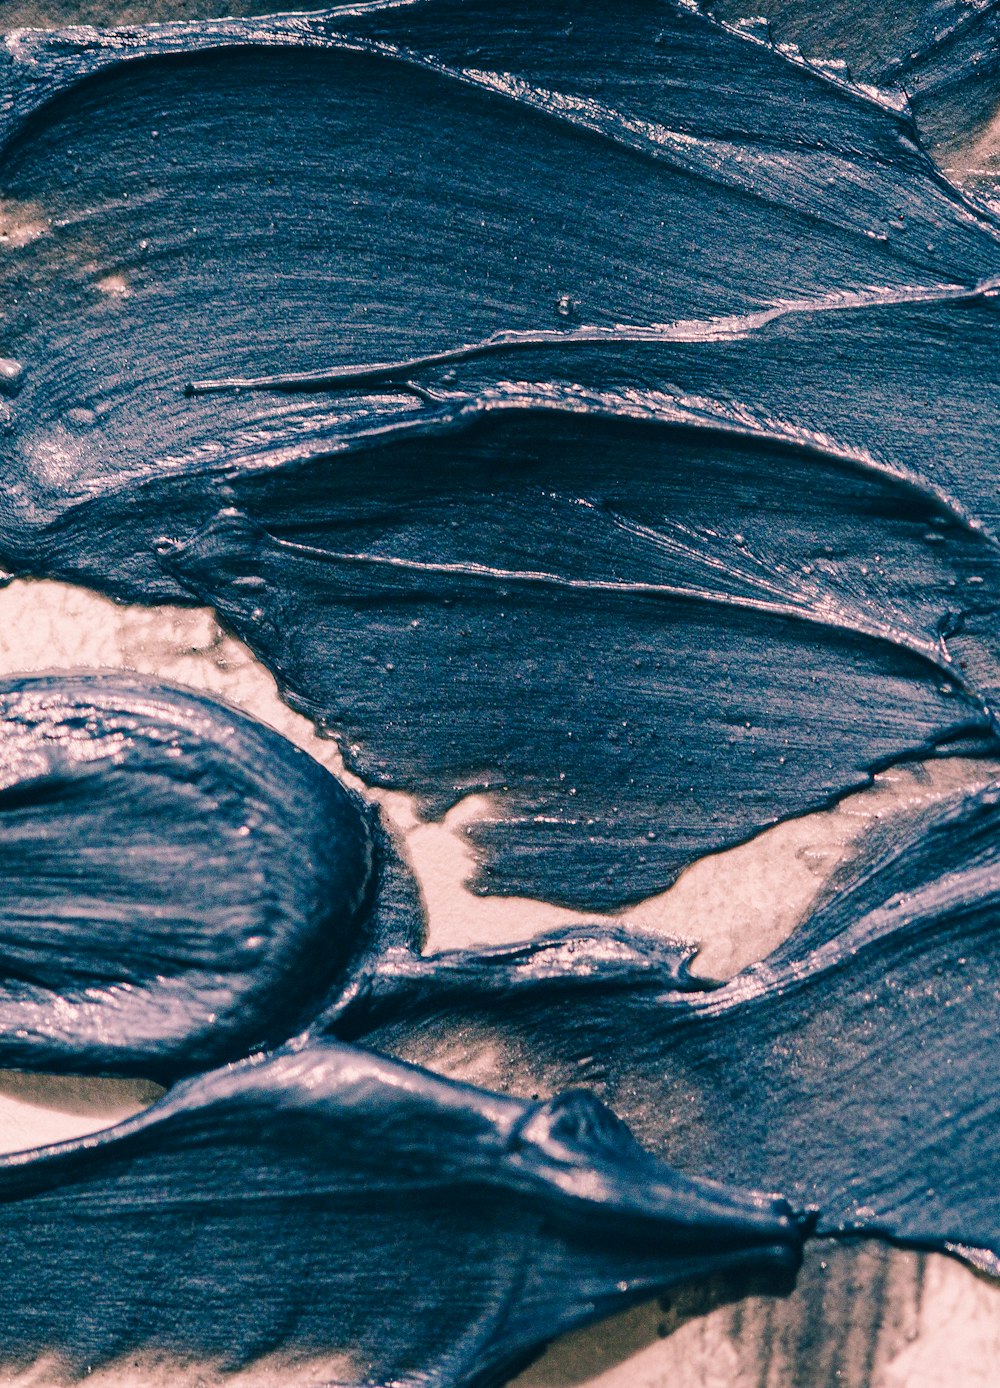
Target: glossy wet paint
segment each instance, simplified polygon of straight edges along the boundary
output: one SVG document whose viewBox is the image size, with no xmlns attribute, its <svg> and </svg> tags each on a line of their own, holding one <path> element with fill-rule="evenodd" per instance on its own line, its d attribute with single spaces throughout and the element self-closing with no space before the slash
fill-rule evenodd
<svg viewBox="0 0 1000 1388">
<path fill-rule="evenodd" d="M 867 49 L 856 25 L 860 75 L 891 83 L 881 94 L 773 46 L 759 25 L 734 31 L 680 6 L 643 4 L 616 18 L 598 6 L 445 3 L 5 41 L 1 562 L 12 572 L 81 579 L 122 599 L 207 603 L 274 671 L 289 702 L 341 739 L 349 765 L 373 784 L 414 790 L 431 814 L 475 790 L 491 794 L 491 811 L 474 829 L 477 890 L 526 893 L 584 909 L 617 907 L 661 889 L 689 862 L 862 786 L 880 766 L 996 746 L 996 217 L 946 182 L 923 149 L 989 86 L 990 64 L 969 58 L 995 7 L 983 6 L 951 29 L 903 9 Z M 385 867 L 355 921 L 352 964 L 326 979 L 311 978 L 311 1047 L 336 1036 L 417 1059 L 433 1056 L 436 1037 L 486 1034 L 497 1051 L 497 1083 L 517 1094 L 586 1082 L 648 1145 L 691 1173 L 783 1191 L 829 1235 L 870 1232 L 996 1268 L 993 902 L 991 790 L 874 841 L 864 861 L 771 959 L 715 990 L 688 973 L 688 952 L 616 928 L 562 932 L 523 949 L 420 958 L 419 903 L 403 865 L 370 824 Z M 74 1263 L 35 1348 L 109 1356 L 150 1344 L 243 1362 L 274 1348 L 345 1350 L 345 1375 L 381 1383 L 418 1362 L 443 1382 L 494 1382 L 552 1333 L 632 1295 L 598 1236 L 584 1259 L 559 1264 L 557 1304 L 505 1307 L 487 1344 L 461 1321 L 429 1342 L 426 1320 L 371 1330 L 377 1291 L 337 1269 L 296 1214 L 258 1336 L 211 1299 L 197 1306 L 171 1241 L 146 1264 L 147 1281 L 179 1288 L 151 1327 L 128 1293 L 75 1329 Z M 72 1222 L 75 1194 L 42 1193 L 48 1172 L 94 1181 L 111 1219 L 130 1221 L 130 1184 L 165 1195 L 164 1220 L 203 1190 L 213 1237 L 199 1247 L 219 1270 L 257 1219 L 247 1192 L 222 1196 L 235 1162 L 293 1210 L 301 1171 L 260 1152 L 276 1087 L 241 1069 L 239 1117 L 139 1122 L 148 1169 L 114 1135 L 62 1165 L 25 1163 L 41 1184 L 12 1219 Z M 421 1257 L 396 1269 L 437 1286 L 445 1276 L 487 1270 L 500 1289 L 514 1269 L 562 1258 L 560 1241 L 451 1243 L 435 1264 L 426 1210 L 403 1197 L 397 1236 L 419 1225 Z M 418 1069 L 380 1070 L 446 1128 L 450 1090 Z M 370 1137 L 373 1108 L 300 1094 L 289 1107 Z M 770 1205 L 778 1264 L 791 1265 L 804 1226 Z M 310 1310 L 290 1290 L 298 1267 L 325 1268 Z M 198 1114 L 220 1081 L 203 1079 L 177 1097 L 178 1113 Z M 368 1248 L 376 1227 L 359 1205 L 344 1256 Z M 662 1262 L 643 1286 L 706 1270 Z M 624 1200 L 638 1200 L 641 1180 L 620 1152 Z M 339 1192 L 328 1157 L 301 1149 Z"/>
</svg>

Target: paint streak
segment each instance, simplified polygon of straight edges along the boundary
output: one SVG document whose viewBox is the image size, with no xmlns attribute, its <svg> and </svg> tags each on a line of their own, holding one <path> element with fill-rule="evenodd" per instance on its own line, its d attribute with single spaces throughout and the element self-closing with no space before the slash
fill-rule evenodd
<svg viewBox="0 0 1000 1388">
<path fill-rule="evenodd" d="M 592 1088 L 626 1120 L 643 1142 L 687 1170 L 731 1182 L 784 1189 L 796 1203 L 819 1211 L 819 1234 L 877 1234 L 919 1248 L 943 1248 L 995 1274 L 1000 1267 L 1000 1227 L 992 1180 L 998 1104 L 994 1057 L 1000 970 L 995 922 L 1000 878 L 995 857 L 1000 788 L 992 785 L 927 809 L 870 837 L 869 854 L 771 957 L 717 988 L 677 986 L 676 962 L 649 966 L 641 937 L 633 939 L 631 968 L 607 967 L 595 942 L 556 953 L 540 945 L 536 963 L 519 964 L 531 986 L 513 976 L 510 952 L 389 957 L 353 1005 L 328 1021 L 338 1035 L 406 1057 L 444 1035 L 459 1036 L 470 1023 L 492 1044 L 514 1093 L 540 1081 L 552 1093 L 571 1081 Z"/>
<path fill-rule="evenodd" d="M 1000 97 L 1000 64 L 997 45 L 1000 7 L 995 0 L 910 0 L 872 6 L 848 2 L 830 6 L 807 0 L 764 0 L 756 5 L 744 0 L 706 0 L 705 10 L 766 41 L 791 45 L 814 63 L 828 62 L 842 76 L 901 89 L 906 94 L 922 134 L 941 157 L 971 142 L 993 115 Z M 749 16 L 764 15 L 763 24 Z"/>
<path fill-rule="evenodd" d="M 990 732 L 996 654 L 992 606 L 969 610 L 970 576 L 993 589 L 997 572 L 994 548 L 935 500 L 869 469 L 784 446 L 583 415 L 556 399 L 544 408 L 522 401 L 400 426 L 328 461 L 265 471 L 230 482 L 233 509 L 162 555 L 164 564 L 221 611 L 240 638 L 262 650 L 298 708 L 342 734 L 348 762 L 368 781 L 416 791 L 435 813 L 473 789 L 492 795 L 490 815 L 469 830 L 483 857 L 478 890 L 538 895 L 579 907 L 612 906 L 652 894 L 701 854 L 740 841 L 774 819 L 821 805 L 880 764 L 971 732 Z"/>
<path fill-rule="evenodd" d="M 31 1069 L 169 1078 L 240 1057 L 256 1046 L 282 1041 L 314 1014 L 334 981 L 343 976 L 363 939 L 375 833 L 360 802 L 312 760 L 270 730 L 219 704 L 141 679 L 107 675 L 25 678 L 0 685 L 0 1064 Z"/>
<path fill-rule="evenodd" d="M 145 1114 L 99 1136 L 0 1161 L 0 1228 L 9 1261 L 1 1348 L 12 1370 L 45 1352 L 78 1371 L 135 1355 L 208 1361 L 230 1372 L 273 1353 L 304 1360 L 334 1357 L 354 1384 L 445 1383 L 464 1386 L 496 1383 L 532 1358 L 551 1335 L 696 1277 L 754 1268 L 787 1280 L 799 1265 L 802 1225 L 783 1201 L 685 1178 L 640 1150 L 621 1123 L 582 1092 L 537 1105 L 487 1094 L 348 1047 L 314 1044 L 215 1072 L 178 1087 Z"/>
<path fill-rule="evenodd" d="M 492 815 L 473 829 L 480 892 L 534 895 L 579 908 L 614 908 L 662 889 L 691 861 L 864 785 L 876 768 L 967 736 L 991 735 L 998 687 L 995 488 L 979 440 L 995 438 L 996 408 L 973 336 L 957 361 L 950 334 L 981 318 L 992 362 L 1000 239 L 995 221 L 968 205 L 927 159 L 902 108 L 678 6 L 644 3 L 617 19 L 587 0 L 505 8 L 434 2 L 132 31 L 8 37 L 8 136 L 1 181 L 11 203 L 44 207 L 49 233 L 17 248 L 1 270 L 11 303 L 4 349 L 19 365 L 6 433 L 0 551 L 9 570 L 79 579 L 126 599 L 209 602 L 277 675 L 288 700 L 342 740 L 350 767 L 375 785 L 412 789 L 437 813 L 471 790 L 491 795 Z M 959 408 L 976 392 L 973 426 L 927 428 L 911 398 L 914 381 Z M 925 371 L 902 370 L 908 349 L 928 360 Z M 804 376 L 787 368 L 791 340 Z"/>
</svg>

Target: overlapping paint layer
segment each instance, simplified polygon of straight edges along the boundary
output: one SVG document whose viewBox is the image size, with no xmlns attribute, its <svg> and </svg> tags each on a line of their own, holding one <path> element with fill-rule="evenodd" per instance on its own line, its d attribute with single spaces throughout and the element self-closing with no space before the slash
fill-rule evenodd
<svg viewBox="0 0 1000 1388">
<path fill-rule="evenodd" d="M 370 783 L 416 791 L 431 812 L 484 790 L 492 808 L 474 827 L 480 892 L 521 892 L 584 908 L 619 906 L 665 887 L 688 862 L 840 796 L 899 759 L 997 749 L 999 223 L 952 187 L 922 149 L 993 69 L 970 58 L 996 9 L 898 14 L 875 47 L 857 31 L 860 75 L 913 86 L 916 107 L 770 45 L 759 26 L 725 27 L 680 4 L 426 2 L 127 31 L 7 36 L 2 66 L 0 562 L 12 573 L 72 577 L 129 600 L 210 603 Z M 107 1137 L 0 1165 L 0 1220 L 18 1262 L 6 1323 L 14 1357 L 54 1349 L 77 1365 L 150 1348 L 241 1363 L 269 1352 L 341 1356 L 346 1381 L 493 1383 L 557 1331 L 679 1278 L 752 1265 L 793 1268 L 804 1231 L 878 1234 L 996 1268 L 996 786 L 887 830 L 773 957 L 717 989 L 691 979 L 687 952 L 623 929 L 567 931 L 515 950 L 421 958 L 416 902 L 404 868 L 350 796 L 276 737 L 183 694 L 87 681 L 7 690 L 0 842 L 19 896 L 3 908 L 4 1054 L 23 1063 L 173 1075 L 232 1059 L 312 1025 L 291 1047 L 197 1080 Z M 442 1038 L 475 1036 L 493 1047 L 497 1085 L 520 1094 L 586 1084 L 673 1168 L 641 1153 L 596 1101 L 569 1097 L 538 1107 L 448 1083 L 401 1062 L 430 1059 Z M 169 1288 L 151 1320 L 141 1288 Z M 734 1191 L 782 1189 L 793 1205 Z M 470 1289 L 441 1312 L 442 1284 Z M 79 1243 L 50 1266 L 71 1226 Z"/>
<path fill-rule="evenodd" d="M 518 1093 L 582 1083 L 609 1103 L 646 1145 L 689 1171 L 785 1193 L 799 1208 L 817 1210 L 819 1234 L 869 1233 L 924 1248 L 951 1249 L 995 1273 L 1000 1266 L 1000 1216 L 995 1195 L 993 1141 L 1000 1105 L 994 1049 L 1000 978 L 996 921 L 1000 875 L 997 864 L 998 786 L 992 784 L 885 830 L 848 877 L 770 957 L 717 988 L 692 986 L 679 957 L 646 949 L 641 936 L 552 940 L 485 955 L 445 954 L 426 961 L 394 951 L 351 1005 L 329 1020 L 336 1033 L 426 1063 L 449 1037 L 492 1046 L 497 1082 Z"/>
<path fill-rule="evenodd" d="M 990 733 L 997 676 L 995 490 L 988 478 L 995 423 L 997 224 L 950 188 L 923 152 L 906 111 L 681 8 L 645 3 L 616 18 L 583 2 L 537 8 L 438 3 L 112 34 L 9 38 L 9 140 L 2 173 L 13 230 L 5 267 L 11 368 L 2 547 L 11 570 L 79 577 L 129 598 L 209 601 L 278 675 L 290 700 L 342 737 L 350 764 L 371 782 L 416 790 L 436 810 L 475 789 L 492 795 L 492 817 L 476 827 L 481 890 L 541 894 L 576 906 L 613 906 L 664 887 L 687 862 L 863 784 L 873 768 L 966 735 Z"/>
</svg>

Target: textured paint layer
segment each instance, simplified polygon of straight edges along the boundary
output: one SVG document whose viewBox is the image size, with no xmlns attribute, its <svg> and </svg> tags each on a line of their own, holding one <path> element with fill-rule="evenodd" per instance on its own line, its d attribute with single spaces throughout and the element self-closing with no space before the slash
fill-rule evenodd
<svg viewBox="0 0 1000 1388">
<path fill-rule="evenodd" d="M 793 45 L 814 62 L 829 61 L 833 70 L 883 87 L 893 86 L 906 93 L 923 135 L 938 149 L 949 152 L 967 142 L 994 116 L 1000 93 L 1000 7 L 995 0 L 896 0 L 885 4 L 863 5 L 844 0 L 835 5 L 806 0 L 705 0 L 704 9 L 763 40 Z"/>
<path fill-rule="evenodd" d="M 544 896 L 576 906 L 610 905 L 651 895 L 702 854 L 741 840 L 782 814 L 804 811 L 865 782 L 872 767 L 992 727 L 982 691 L 993 691 L 997 663 L 994 612 L 969 606 L 970 576 L 996 589 L 995 552 L 981 536 L 919 490 L 822 454 L 633 422 L 578 417 L 564 400 L 487 413 L 465 428 L 450 408 L 335 460 L 232 482 L 237 507 L 164 555 L 164 562 L 221 610 L 240 637 L 262 650 L 301 708 L 344 733 L 346 753 L 366 780 L 416 791 L 436 813 L 467 791 L 489 791 L 492 809 L 471 831 L 484 860 L 479 889 Z"/>
<path fill-rule="evenodd" d="M 924 155 L 906 110 L 677 5 L 642 3 L 617 16 L 586 0 L 496 7 L 431 1 L 317 15 L 8 39 L 8 142 L 1 172 L 8 213 L 7 425 L 0 551 L 10 570 L 80 578 L 126 598 L 209 601 L 277 675 L 290 701 L 342 737 L 349 764 L 372 783 L 415 790 L 435 813 L 472 790 L 491 793 L 491 815 L 475 826 L 480 890 L 539 895 L 573 906 L 615 906 L 665 887 L 686 863 L 863 784 L 874 768 L 967 735 L 990 734 L 998 681 L 994 379 L 997 222 L 965 202 Z"/>
<path fill-rule="evenodd" d="M 641 939 L 533 947 L 476 957 L 459 953 L 421 960 L 397 951 L 386 959 L 379 978 L 329 1024 L 337 1033 L 409 1057 L 429 1057 L 445 1037 L 492 1047 L 494 1081 L 515 1092 L 582 1083 L 605 1099 L 647 1145 L 688 1170 L 743 1184 L 783 1189 L 797 1204 L 817 1210 L 819 1234 L 877 1233 L 917 1247 L 947 1249 L 994 1273 L 1000 1270 L 1000 1213 L 996 1202 L 994 1141 L 1000 1106 L 996 1066 L 996 1022 L 1000 993 L 997 840 L 1000 788 L 993 784 L 872 835 L 867 856 L 774 955 L 722 986 L 692 991 L 677 957 L 651 958 Z"/>
<path fill-rule="evenodd" d="M 0 1352 L 11 1366 L 50 1352 L 79 1369 L 142 1353 L 161 1353 L 230 1370 L 273 1352 L 295 1361 L 335 1357 L 344 1367 L 338 1381 L 357 1385 L 496 1384 L 529 1359 L 553 1334 L 692 1278 L 758 1269 L 786 1280 L 798 1267 L 803 1226 L 783 1201 L 688 1179 L 640 1150 L 621 1123 L 585 1093 L 571 1093 L 544 1104 L 528 1104 L 475 1090 L 348 1047 L 316 1044 L 216 1072 L 179 1087 L 147 1113 L 100 1136 L 0 1162 L 0 1229 L 8 1262 Z"/>
<path fill-rule="evenodd" d="M 171 1077 L 244 1056 L 250 1048 L 283 1040 L 313 1014 L 365 939 L 364 918 L 373 875 L 373 832 L 361 804 L 318 764 L 272 731 L 212 701 L 140 679 L 109 675 L 24 678 L 0 688 L 0 1064 L 31 1069 Z"/>
<path fill-rule="evenodd" d="M 662 888 L 691 860 L 839 796 L 898 759 L 996 744 L 999 496 L 995 481 L 998 222 L 943 179 L 904 104 L 674 4 L 486 4 L 429 2 L 122 33 L 9 37 L 4 48 L 0 559 L 11 572 L 79 578 L 127 599 L 210 602 L 371 782 L 415 790 L 434 813 L 471 791 L 490 792 L 492 812 L 475 826 L 480 890 L 538 894 L 573 906 L 615 906 Z M 437 1049 L 465 1045 L 495 1086 L 526 1094 L 588 1084 L 672 1163 L 741 1188 L 786 1189 L 828 1235 L 873 1233 L 999 1267 L 992 1149 L 996 1123 L 995 787 L 870 842 L 870 858 L 770 960 L 717 989 L 691 980 L 686 952 L 623 930 L 567 931 L 516 950 L 421 959 L 415 897 L 403 865 L 389 858 L 367 936 L 355 911 L 367 884 L 366 832 L 348 800 L 358 861 L 329 898 L 351 903 L 334 952 L 312 963 L 329 929 L 299 903 L 322 854 L 342 848 L 316 782 L 296 801 L 280 746 L 248 757 L 276 778 L 261 794 L 298 842 L 289 933 L 259 1015 L 251 1007 L 264 970 L 238 953 L 239 1025 L 197 1030 L 219 976 L 180 975 L 166 1043 L 128 975 L 128 1032 L 100 994 L 100 1052 L 75 1013 L 59 1035 L 70 954 L 47 955 L 40 1039 L 26 1059 L 170 1073 L 281 1040 L 335 989 L 305 1048 L 207 1077 L 108 1137 L 0 1166 L 0 1217 L 17 1266 L 7 1320 L 12 1357 L 54 1350 L 81 1365 L 147 1349 L 241 1363 L 272 1351 L 341 1357 L 348 1382 L 495 1382 L 554 1333 L 679 1278 L 761 1263 L 793 1268 L 803 1227 L 781 1203 L 693 1187 L 639 1153 L 606 1113 L 580 1097 L 531 1108 L 315 1039 L 321 1032 L 431 1064 Z M 928 93 L 962 44 L 932 41 L 885 75 Z M 109 969 L 90 919 L 72 967 Z M 144 935 L 112 961 L 126 975 L 153 957 Z M 75 1251 L 53 1270 L 53 1238 L 70 1228 Z M 148 1287 L 166 1288 L 167 1312 L 150 1320 Z M 12 1006 L 33 997 L 12 968 Z M 68 809 L 62 854 L 80 840 Z"/>
</svg>

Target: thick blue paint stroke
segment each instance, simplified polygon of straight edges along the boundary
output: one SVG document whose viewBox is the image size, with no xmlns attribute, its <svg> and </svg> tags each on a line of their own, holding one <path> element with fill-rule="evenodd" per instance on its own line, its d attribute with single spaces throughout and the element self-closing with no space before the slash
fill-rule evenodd
<svg viewBox="0 0 1000 1388">
<path fill-rule="evenodd" d="M 30 676 L 0 684 L 0 1062 L 18 1068 L 136 1075 L 165 1080 L 241 1057 L 253 1048 L 282 1041 L 316 1012 L 333 983 L 346 975 L 366 939 L 378 831 L 359 801 L 317 763 L 273 731 L 218 703 L 135 675 Z"/>
<path fill-rule="evenodd" d="M 290 1377 L 311 1359 L 334 1359 L 337 1380 L 360 1385 L 495 1385 L 534 1355 L 555 1334 L 692 1278 L 751 1272 L 786 1280 L 798 1267 L 803 1226 L 782 1200 L 691 1180 L 644 1153 L 609 1111 L 580 1091 L 540 1105 L 492 1095 L 350 1047 L 314 1043 L 190 1080 L 142 1115 L 100 1135 L 34 1153 L 0 1158 L 0 1224 L 7 1263 L 0 1347 L 8 1364 L 53 1354 L 72 1370 L 149 1355 L 156 1363 L 235 1369 L 265 1354 L 286 1355 Z"/>
</svg>

